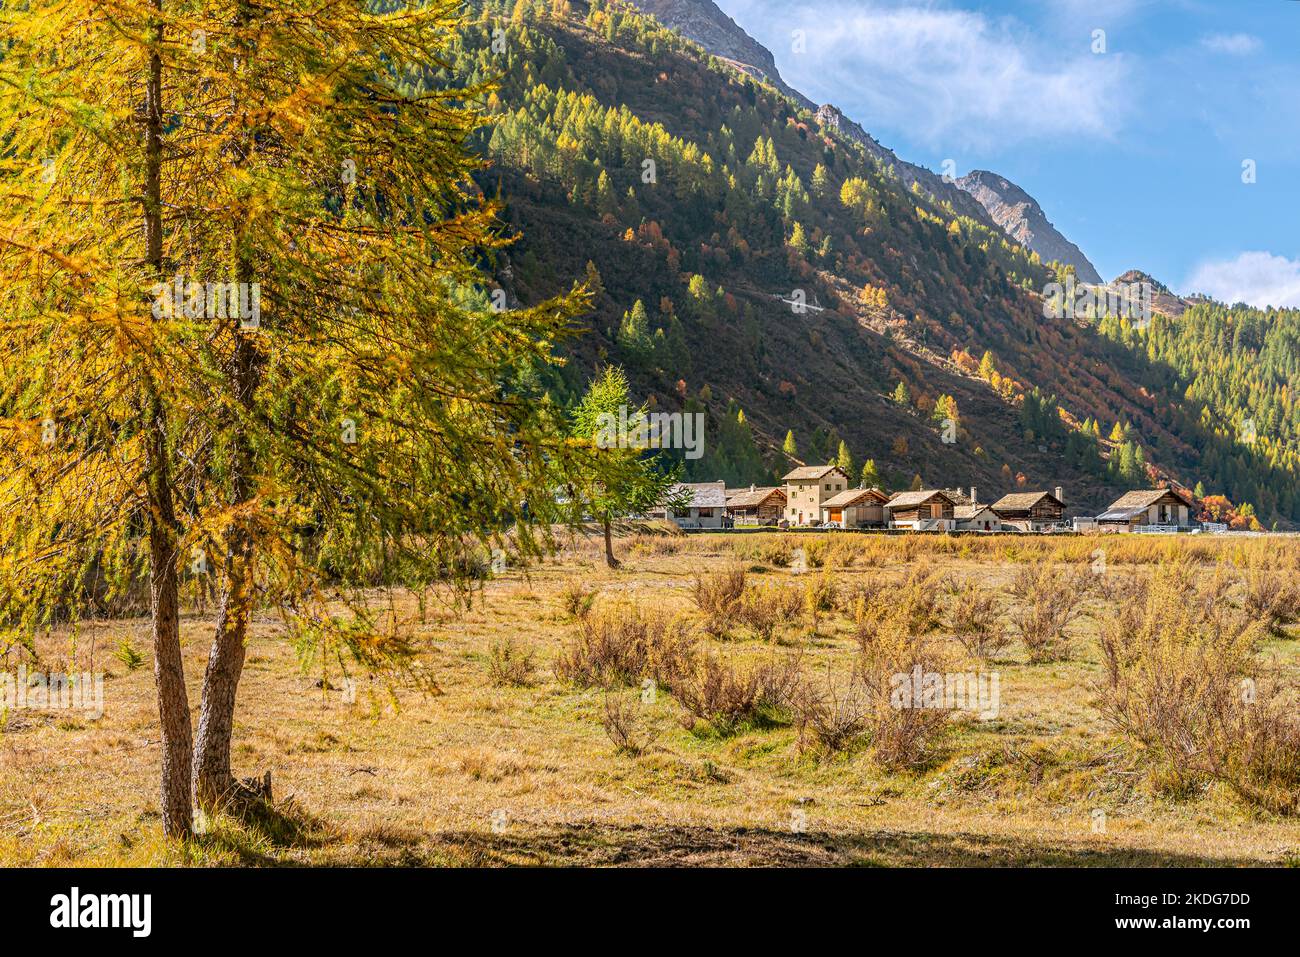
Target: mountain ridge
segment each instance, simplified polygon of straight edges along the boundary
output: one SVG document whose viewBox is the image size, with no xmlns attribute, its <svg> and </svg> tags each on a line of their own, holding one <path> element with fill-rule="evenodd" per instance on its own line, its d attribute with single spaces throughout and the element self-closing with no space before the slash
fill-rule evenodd
<svg viewBox="0 0 1300 957">
<path fill-rule="evenodd" d="M 987 211 L 1000 228 L 1019 243 L 1037 252 L 1044 261 L 1055 261 L 1074 266 L 1078 280 L 1095 284 L 1103 284 L 1101 275 L 1078 246 L 1063 236 L 1047 218 L 1038 201 L 1016 184 L 1000 174 L 985 170 L 975 170 L 956 180 L 956 185 L 973 196 Z"/>
<path fill-rule="evenodd" d="M 816 111 L 818 121 L 863 145 L 877 159 L 894 169 L 907 187 L 917 184 L 939 200 L 949 203 L 957 212 L 995 226 L 1045 260 L 1074 266 L 1079 280 L 1100 285 L 1104 281 L 1086 255 L 1049 222 L 1038 201 L 1000 174 L 979 170 L 953 181 L 901 158 L 831 103 L 818 105 L 783 81 L 772 54 L 711 0 L 630 0 L 635 6 L 709 51 L 772 85 L 804 107 Z"/>
</svg>

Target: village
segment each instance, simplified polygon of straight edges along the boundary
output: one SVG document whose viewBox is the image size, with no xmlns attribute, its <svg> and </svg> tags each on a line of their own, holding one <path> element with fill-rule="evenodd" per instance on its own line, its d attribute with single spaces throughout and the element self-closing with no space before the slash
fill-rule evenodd
<svg viewBox="0 0 1300 957">
<path fill-rule="evenodd" d="M 925 489 L 888 493 L 876 488 L 854 487 L 847 473 L 836 465 L 797 467 L 783 477 L 783 486 L 727 488 L 724 482 L 682 483 L 674 487 L 671 500 L 686 500 L 678 507 L 653 509 L 649 517 L 670 520 L 683 530 L 742 528 L 904 530 L 921 532 L 1040 533 L 1102 532 L 1185 533 L 1224 532 L 1227 526 L 1197 521 L 1195 501 L 1189 492 L 1173 487 L 1128 491 L 1097 516 L 1077 516 L 1066 519 L 1065 489 L 1009 493 L 988 504 L 980 501 L 977 488 Z"/>
</svg>

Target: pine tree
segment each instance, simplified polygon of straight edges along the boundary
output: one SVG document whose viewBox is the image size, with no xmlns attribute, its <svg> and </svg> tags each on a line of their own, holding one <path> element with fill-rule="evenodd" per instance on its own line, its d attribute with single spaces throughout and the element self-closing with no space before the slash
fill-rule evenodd
<svg viewBox="0 0 1300 957">
<path fill-rule="evenodd" d="M 795 222 L 793 226 L 791 235 L 788 244 L 793 251 L 801 255 L 807 255 L 809 251 L 809 244 L 803 227 L 799 222 Z"/>
<path fill-rule="evenodd" d="M 979 364 L 978 373 L 979 377 L 987 381 L 992 381 L 993 377 L 997 370 L 995 357 L 991 351 L 985 351 Z"/>
<path fill-rule="evenodd" d="M 855 472 L 856 468 L 853 457 L 846 442 L 842 440 L 839 443 L 836 459 L 834 464 L 844 471 L 846 475 L 851 477 Z"/>
<path fill-rule="evenodd" d="M 587 445 L 592 455 L 587 467 L 572 475 L 574 504 L 578 511 L 588 510 L 602 523 L 606 564 L 611 568 L 620 567 L 612 547 L 612 524 L 615 519 L 630 514 L 643 512 L 660 505 L 671 507 L 681 504 L 682 496 L 671 491 L 678 477 L 677 470 L 659 469 L 657 456 L 645 454 L 628 441 L 631 437 L 614 435 L 615 423 L 633 423 L 645 416 L 645 407 L 632 407 L 627 376 L 618 367 L 607 367 L 592 380 L 572 417 L 571 433 L 575 441 Z"/>
<path fill-rule="evenodd" d="M 654 353 L 654 341 L 650 329 L 648 316 L 642 300 L 637 299 L 630 311 L 624 313 L 617 335 L 617 342 L 636 360 L 645 360 Z"/>
<path fill-rule="evenodd" d="M 910 406 L 911 402 L 911 395 L 904 381 L 899 381 L 892 395 L 892 399 L 895 404 L 904 407 Z"/>
<path fill-rule="evenodd" d="M 881 479 L 874 459 L 867 459 L 864 463 L 861 473 L 860 487 L 865 488 L 878 488 L 882 487 Z"/>
<path fill-rule="evenodd" d="M 792 460 L 797 460 L 798 454 L 798 449 L 793 430 L 788 430 L 783 445 L 783 451 L 786 456 Z"/>
</svg>

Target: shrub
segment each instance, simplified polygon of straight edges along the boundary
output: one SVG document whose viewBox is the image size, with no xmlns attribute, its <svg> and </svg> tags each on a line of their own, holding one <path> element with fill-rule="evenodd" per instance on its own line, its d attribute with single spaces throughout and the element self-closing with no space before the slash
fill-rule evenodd
<svg viewBox="0 0 1300 957">
<path fill-rule="evenodd" d="M 618 752 L 635 756 L 644 753 L 652 746 L 657 737 L 653 731 L 643 728 L 638 713 L 637 697 L 621 697 L 610 694 L 605 694 L 602 716 L 602 725 L 606 733 Z"/>
<path fill-rule="evenodd" d="M 867 704 L 868 729 L 873 759 L 883 767 L 892 768 L 920 765 L 928 760 L 939 736 L 946 726 L 950 710 L 943 707 L 919 707 L 916 701 L 900 701 L 896 694 L 900 681 L 909 678 L 916 667 L 923 672 L 945 672 L 944 662 L 926 636 L 911 627 L 913 610 L 905 604 L 897 604 L 887 609 L 876 621 L 871 640 L 863 646 L 858 676 Z"/>
<path fill-rule="evenodd" d="M 648 675 L 662 681 L 659 672 L 677 659 L 690 656 L 693 642 L 689 627 L 679 620 L 658 612 L 644 611 L 633 605 L 614 605 L 595 610 L 579 622 L 577 633 L 561 652 L 554 665 L 557 678 L 583 686 L 613 687 L 639 684 Z"/>
<path fill-rule="evenodd" d="M 997 595 L 973 585 L 967 585 L 949 592 L 947 626 L 953 635 L 970 655 L 985 661 L 1005 648 L 1010 639 L 1002 627 L 998 617 Z"/>
<path fill-rule="evenodd" d="M 803 592 L 803 609 L 814 629 L 818 628 L 821 613 L 835 611 L 838 599 L 838 591 L 831 566 L 826 566 L 820 575 L 808 576 Z"/>
<path fill-rule="evenodd" d="M 703 617 L 702 627 L 706 633 L 716 638 L 726 638 L 738 620 L 738 612 L 746 584 L 746 572 L 743 565 L 734 564 L 718 572 L 695 576 L 692 592 L 693 601 Z"/>
<path fill-rule="evenodd" d="M 492 643 L 489 649 L 488 674 L 492 683 L 497 686 L 513 686 L 522 687 L 531 684 L 534 668 L 534 653 L 530 650 L 521 650 L 512 637 L 503 641 Z"/>
<path fill-rule="evenodd" d="M 866 651 L 885 620 L 898 617 L 908 632 L 918 636 L 927 635 L 940 624 L 939 611 L 940 595 L 946 586 L 947 580 L 926 567 L 914 568 L 901 583 L 890 585 L 874 585 L 860 586 L 856 592 L 853 614 L 854 635 L 861 648 Z"/>
<path fill-rule="evenodd" d="M 719 734 L 730 734 L 743 724 L 752 722 L 781 723 L 787 720 L 791 701 L 801 681 L 800 659 L 784 656 L 758 665 L 740 667 L 715 655 L 709 654 L 692 662 L 688 670 L 678 676 L 672 692 L 685 710 L 682 723 L 689 728 L 701 720 Z"/>
<path fill-rule="evenodd" d="M 144 664 L 144 657 L 135 647 L 128 637 L 124 636 L 113 654 L 114 658 L 125 666 L 129 672 L 136 670 Z"/>
<path fill-rule="evenodd" d="M 1176 565 L 1157 570 L 1142 604 L 1115 607 L 1100 623 L 1099 639 L 1105 666 L 1104 678 L 1098 685 L 1099 707 L 1106 719 L 1139 746 L 1154 778 L 1184 794 L 1205 781 L 1221 781 L 1249 802 L 1279 813 L 1300 813 L 1300 724 L 1293 699 L 1273 676 L 1261 676 L 1253 654 L 1264 624 L 1237 610 L 1214 607 L 1205 598 L 1218 587 L 1211 581 L 1188 587 L 1188 567 Z"/>
<path fill-rule="evenodd" d="M 1017 573 L 1010 587 L 1014 603 L 1009 617 L 1012 633 L 1025 644 L 1031 662 L 1038 663 L 1070 659 L 1072 651 L 1068 629 L 1080 615 L 1082 603 L 1092 585 L 1082 572 L 1058 569 L 1048 564 L 1037 568 L 1028 565 Z"/>
<path fill-rule="evenodd" d="M 571 618 L 584 618 L 591 610 L 598 594 L 598 589 L 589 587 L 580 581 L 573 580 L 566 583 L 560 591 L 560 599 L 565 613 Z"/>
<path fill-rule="evenodd" d="M 753 631 L 756 637 L 771 642 L 781 627 L 797 621 L 804 605 L 804 598 L 797 588 L 777 582 L 747 588 L 743 593 L 736 611 L 737 618 Z"/>
<path fill-rule="evenodd" d="M 870 737 L 872 711 L 870 701 L 856 670 L 844 683 L 837 683 L 829 673 L 824 684 L 801 683 L 791 702 L 801 750 L 809 748 L 826 753 L 848 752 L 859 746 Z"/>
<path fill-rule="evenodd" d="M 1295 581 L 1294 575 L 1284 575 L 1259 566 L 1246 567 L 1242 580 L 1244 591 L 1242 608 L 1253 618 L 1259 621 L 1270 634 L 1285 635 L 1284 626 L 1300 620 L 1300 584 Z"/>
</svg>

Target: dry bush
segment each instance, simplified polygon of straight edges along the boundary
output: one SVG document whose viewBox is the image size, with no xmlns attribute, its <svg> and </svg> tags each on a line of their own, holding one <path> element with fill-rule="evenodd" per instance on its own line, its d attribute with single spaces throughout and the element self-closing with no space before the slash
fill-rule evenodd
<svg viewBox="0 0 1300 957">
<path fill-rule="evenodd" d="M 559 594 L 562 606 L 566 615 L 576 619 L 584 618 L 590 611 L 598 595 L 598 589 L 588 586 L 579 580 L 569 580 L 561 589 Z"/>
<path fill-rule="evenodd" d="M 987 660 L 1005 648 L 1010 640 L 1000 622 L 997 597 L 995 593 L 969 584 L 949 591 L 947 599 L 947 627 L 967 652 L 980 660 Z"/>
<path fill-rule="evenodd" d="M 1116 607 L 1100 621 L 1100 639 L 1106 676 L 1098 685 L 1099 708 L 1110 723 L 1140 745 L 1155 778 L 1182 794 L 1207 781 L 1221 781 L 1250 802 L 1279 813 L 1300 813 L 1300 725 L 1293 697 L 1274 676 L 1262 677 L 1253 655 L 1265 626 L 1244 613 L 1212 606 L 1207 598 L 1217 587 L 1213 582 L 1195 583 L 1184 563 L 1156 571 L 1143 603 Z"/>
<path fill-rule="evenodd" d="M 709 654 L 692 661 L 688 669 L 677 676 L 672 692 L 684 709 L 683 724 L 690 729 L 700 720 L 718 734 L 731 734 L 745 723 L 781 723 L 787 720 L 793 698 L 801 682 L 801 659 L 796 656 L 780 656 L 758 665 L 740 667 L 713 654 Z"/>
<path fill-rule="evenodd" d="M 740 552 L 746 559 L 758 563 L 781 567 L 788 567 L 792 559 L 795 546 L 789 536 L 775 536 L 765 533 L 759 533 L 754 536 L 752 541 L 745 542 Z"/>
<path fill-rule="evenodd" d="M 606 694 L 601 718 L 603 728 L 618 752 L 634 756 L 639 755 L 650 749 L 658 735 L 652 730 L 643 727 L 639 713 L 639 701 L 635 695 L 629 697 Z"/>
<path fill-rule="evenodd" d="M 913 610 L 904 602 L 888 608 L 877 620 L 871 640 L 863 646 L 857 678 L 867 704 L 868 731 L 873 759 L 886 769 L 920 765 L 929 760 L 939 736 L 946 726 L 950 710 L 942 707 L 921 707 L 919 702 L 901 700 L 897 693 L 900 686 L 919 667 L 922 673 L 946 672 L 945 662 L 926 635 L 912 628 Z"/>
<path fill-rule="evenodd" d="M 892 586 L 878 576 L 872 575 L 857 581 L 849 588 L 843 588 L 838 591 L 839 610 L 853 618 L 860 608 L 865 611 L 873 608 L 880 599 Z"/>
<path fill-rule="evenodd" d="M 865 652 L 872 642 L 884 621 L 900 614 L 909 633 L 921 636 L 927 635 L 940 625 L 940 607 L 941 595 L 947 587 L 948 579 L 927 566 L 917 566 L 900 584 L 860 586 L 856 592 L 853 613 L 853 635 Z"/>
<path fill-rule="evenodd" d="M 656 611 L 645 611 L 633 605 L 613 605 L 595 610 L 579 622 L 577 633 L 557 657 L 554 668 L 557 678 L 582 686 L 608 687 L 635 685 L 648 675 L 660 680 L 658 672 L 666 663 L 690 656 L 694 641 L 689 625 L 681 620 Z"/>
<path fill-rule="evenodd" d="M 791 700 L 791 709 L 799 736 L 800 749 L 811 749 L 827 754 L 852 751 L 869 739 L 872 725 L 870 700 L 856 671 L 849 675 L 846 681 L 837 683 L 828 670 L 825 682 L 815 685 L 807 682 L 801 683 Z"/>
<path fill-rule="evenodd" d="M 1220 746 L 1209 748 L 1212 772 L 1248 802 L 1275 813 L 1293 816 L 1300 813 L 1300 719 L 1294 694 L 1284 690 L 1275 678 L 1255 683 L 1253 702 L 1240 695 Z"/>
<path fill-rule="evenodd" d="M 1053 536 L 1022 535 L 1012 536 L 842 535 L 788 534 L 766 531 L 738 536 L 701 534 L 688 537 L 682 551 L 714 553 L 732 550 L 746 559 L 786 566 L 794 547 L 811 548 L 809 563 L 815 568 L 823 559 L 838 566 L 878 567 L 958 556 L 971 561 L 1029 565 L 1086 563 L 1099 546 L 1105 549 L 1108 566 L 1149 566 L 1181 561 L 1208 569 L 1227 562 L 1242 568 L 1252 563 L 1281 571 L 1300 570 L 1300 553 L 1290 540 L 1278 538 L 1239 539 L 1219 536 L 1087 535 Z"/>
<path fill-rule="evenodd" d="M 525 687 L 532 683 L 533 677 L 535 655 L 531 649 L 521 649 L 512 637 L 501 641 L 493 642 L 489 647 L 488 670 L 489 678 L 493 685 L 500 687 L 508 686 Z"/>
<path fill-rule="evenodd" d="M 814 631 L 819 627 L 821 614 L 834 611 L 838 601 L 838 589 L 832 566 L 826 565 L 820 575 L 808 576 L 805 583 L 803 595 L 803 609 L 809 620 Z"/>
<path fill-rule="evenodd" d="M 1025 567 L 1016 574 L 1009 589 L 1013 602 L 1009 617 L 1012 633 L 1025 644 L 1031 662 L 1035 663 L 1068 660 L 1072 652 L 1069 628 L 1081 614 L 1082 604 L 1093 584 L 1088 572 L 1045 565 L 1037 568 Z"/>
<path fill-rule="evenodd" d="M 746 583 L 746 572 L 743 565 L 733 564 L 723 570 L 696 576 L 692 589 L 692 599 L 703 617 L 702 628 L 710 636 L 721 639 L 727 637 L 738 620 L 738 614 Z"/>
<path fill-rule="evenodd" d="M 638 533 L 631 536 L 626 540 L 629 551 L 639 554 L 653 556 L 675 555 L 681 551 L 686 543 L 686 535 L 673 524 L 673 533 L 663 534 L 654 534 Z"/>
<path fill-rule="evenodd" d="M 1284 626 L 1295 623 L 1300 617 L 1300 582 L 1295 581 L 1295 575 L 1285 575 L 1264 567 L 1253 565 L 1244 570 L 1242 580 L 1244 590 L 1242 606 L 1251 617 L 1261 623 L 1270 634 L 1285 636 Z"/>
<path fill-rule="evenodd" d="M 737 618 L 753 631 L 756 637 L 766 641 L 773 640 L 781 628 L 798 620 L 804 605 L 804 597 L 797 588 L 782 583 L 774 582 L 746 588 L 736 610 Z"/>
</svg>

